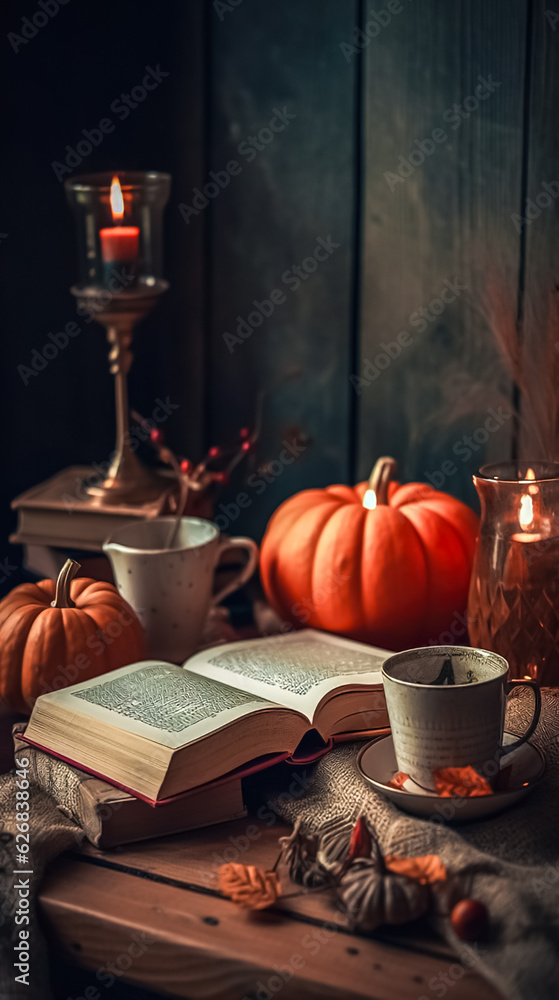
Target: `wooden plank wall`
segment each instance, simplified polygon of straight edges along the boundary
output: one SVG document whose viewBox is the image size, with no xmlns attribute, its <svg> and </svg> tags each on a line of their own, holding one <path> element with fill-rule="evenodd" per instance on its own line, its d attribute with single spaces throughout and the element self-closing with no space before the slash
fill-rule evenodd
<svg viewBox="0 0 559 1000">
<path fill-rule="evenodd" d="M 366 48 L 364 241 L 361 359 L 378 359 L 369 384 L 362 387 L 359 410 L 359 472 L 365 476 L 376 454 L 395 454 L 406 479 L 425 479 L 459 496 L 472 498 L 471 475 L 487 457 L 508 456 L 513 425 L 509 388 L 495 365 L 496 352 L 486 321 L 491 282 L 500 282 L 516 311 L 520 240 L 510 220 L 518 209 L 521 187 L 526 3 L 522 0 L 509 1 L 505 18 L 503 2 L 443 2 L 424 0 L 419 4 L 402 2 L 401 10 Z M 382 371 L 387 355 L 400 349 L 401 353 Z"/>
<path fill-rule="evenodd" d="M 216 12 L 211 20 L 211 118 L 210 167 L 216 172 L 235 159 L 241 170 L 211 203 L 210 267 L 211 309 L 210 321 L 209 426 L 213 438 L 226 438 L 241 424 L 253 422 L 257 390 L 264 390 L 263 431 L 255 462 L 269 467 L 267 483 L 259 475 L 248 483 L 250 506 L 237 520 L 231 507 L 231 531 L 243 526 L 259 534 L 279 501 L 308 485 L 348 480 L 352 475 L 349 443 L 352 401 L 348 375 L 351 365 L 355 252 L 356 64 L 348 65 L 338 47 L 356 25 L 357 3 L 337 0 L 289 0 L 273 5 L 245 0 L 221 16 Z M 280 295 L 272 313 L 259 324 L 257 301 L 269 300 L 275 289 Z M 293 462 L 282 462 L 283 442 L 296 439 L 303 448 Z M 277 134 L 269 132 L 269 122 L 277 117 L 277 110 L 292 116 Z M 243 324 L 237 337 L 238 317 L 255 324 L 251 333 Z M 262 130 L 263 141 L 256 150 L 250 138 Z M 236 338 L 225 343 L 224 333 Z M 230 491 L 233 499 L 241 484 Z"/>
<path fill-rule="evenodd" d="M 149 0 L 97 1 L 94 14 L 70 5 L 18 53 L 8 51 L 4 65 L 14 107 L 6 117 L 6 189 L 10 191 L 2 224 L 2 272 L 7 330 L 2 367 L 6 474 L 1 490 L 2 537 L 8 536 L 10 497 L 72 462 L 103 461 L 113 446 L 112 388 L 102 330 L 90 328 L 26 387 L 15 369 L 75 314 L 68 288 L 74 276 L 73 223 L 51 164 L 107 111 L 114 97 L 138 83 L 147 64 L 160 64 L 170 77 L 89 156 L 83 168 L 98 170 L 121 165 L 170 170 L 174 186 L 166 217 L 166 252 L 171 291 L 137 337 L 130 387 L 134 406 L 148 413 L 157 395 L 169 395 L 180 407 L 164 429 L 178 452 L 198 458 L 208 444 L 234 438 L 238 428 L 254 420 L 259 391 L 265 390 L 262 436 L 251 468 L 241 470 L 220 502 L 228 506 L 228 530 L 259 536 L 277 503 L 299 489 L 366 476 L 379 453 L 395 454 L 404 478 L 423 478 L 473 502 L 471 474 L 483 460 L 533 448 L 509 417 L 487 423 L 490 410 L 512 413 L 513 389 L 496 360 L 490 317 L 521 326 L 527 366 L 548 326 L 557 296 L 557 195 L 524 225 L 513 220 L 558 180 L 555 111 L 558 80 L 559 21 L 549 0 L 382 0 L 373 7 L 362 0 L 287 0 L 275 5 L 252 0 L 170 0 L 160 17 Z M 180 209 L 211 181 L 211 198 L 187 220 Z M 22 0 L 5 12 L 5 35 L 30 11 Z M 249 493 L 249 508 L 235 510 L 238 491 Z M 454 302 L 442 302 L 456 283 L 464 286 Z M 285 441 L 292 443 L 298 456 L 290 463 Z"/>
<path fill-rule="evenodd" d="M 530 408 L 529 401 L 523 400 L 528 426 L 521 427 L 520 444 L 523 455 L 527 457 L 544 455 L 548 458 L 558 458 L 546 439 L 539 445 L 539 438 L 531 429 L 529 419 L 533 409 L 544 419 L 552 412 L 552 399 L 557 398 L 559 382 L 559 242 L 557 238 L 557 227 L 559 219 L 559 142 L 557 126 L 557 96 L 559 92 L 559 4 L 535 0 L 529 38 L 530 84 L 526 102 L 525 143 L 525 177 L 516 225 L 519 229 L 522 249 L 522 267 L 520 277 L 522 296 L 522 329 L 524 348 L 524 368 L 535 388 L 529 393 L 536 403 Z M 547 365 L 542 362 L 542 351 L 547 351 Z"/>
<path fill-rule="evenodd" d="M 555 288 L 555 261 L 550 259 L 556 201 L 528 230 L 519 232 L 514 220 L 533 187 L 554 178 L 556 147 L 552 108 L 556 86 L 558 25 L 552 25 L 543 0 L 455 0 L 398 0 L 379 6 L 375 16 L 366 4 L 296 2 L 273 9 L 247 0 L 210 24 L 212 164 L 222 167 L 242 138 L 266 122 L 271 107 L 284 104 L 298 116 L 211 205 L 212 293 L 210 385 L 211 425 L 217 434 L 251 417 L 257 386 L 275 384 L 257 461 L 274 461 L 287 428 L 300 428 L 309 439 L 308 451 L 260 495 L 239 523 L 259 531 L 279 500 L 299 488 L 365 477 L 379 453 L 396 455 L 403 479 L 425 479 L 475 504 L 471 475 L 485 461 L 509 457 L 517 446 L 514 387 L 500 362 L 491 326 L 517 323 L 541 297 L 542 265 L 546 261 L 548 290 Z M 236 316 L 246 317 L 254 298 L 268 295 L 285 268 L 303 258 L 319 232 L 330 232 L 343 246 L 244 343 L 224 348 L 223 331 L 233 332 Z M 528 349 L 540 326 L 534 322 L 524 331 Z"/>
<path fill-rule="evenodd" d="M 208 3 L 171 0 L 159 11 L 150 0 L 98 0 L 94 3 L 60 5 L 59 13 L 14 51 L 7 36 L 20 32 L 22 21 L 35 15 L 26 0 L 14 0 L 0 9 L 5 49 L 0 68 L 5 96 L 3 184 L 5 196 L 0 225 L 0 284 L 4 326 L 1 405 L 4 474 L 0 480 L 0 561 L 8 559 L 9 575 L 0 571 L 0 594 L 22 580 L 22 549 L 6 544 L 15 521 L 9 505 L 13 497 L 70 464 L 105 463 L 114 446 L 114 391 L 104 330 L 97 324 L 86 325 L 76 314 L 76 303 L 69 290 L 76 277 L 74 222 L 61 184 L 52 167 L 52 161 L 62 161 L 83 137 L 82 130 L 96 129 L 101 118 L 109 116 L 115 126 L 72 173 L 138 168 L 168 171 L 173 175 L 173 193 L 165 217 L 165 257 L 171 289 L 134 338 L 134 362 L 130 375 L 130 396 L 133 407 L 150 417 L 158 396 L 179 405 L 165 424 L 166 436 L 181 454 L 200 455 L 204 447 L 205 357 L 204 227 L 186 227 L 177 206 L 203 178 L 205 119 L 205 18 L 214 14 Z M 17 365 L 30 366 L 35 355 L 69 322 L 77 319 L 82 331 L 43 370 L 23 381 Z M 140 84 L 149 65 L 165 74 L 159 86 L 125 116 L 110 107 L 118 97 Z M 149 446 L 141 445 L 143 458 L 154 457 Z"/>
</svg>

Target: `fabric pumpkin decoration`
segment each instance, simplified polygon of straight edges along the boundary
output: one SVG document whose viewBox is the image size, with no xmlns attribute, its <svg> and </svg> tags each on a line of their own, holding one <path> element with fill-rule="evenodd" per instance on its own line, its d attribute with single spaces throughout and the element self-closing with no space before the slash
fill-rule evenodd
<svg viewBox="0 0 559 1000">
<path fill-rule="evenodd" d="M 82 681 L 144 658 L 145 653 L 143 630 L 137 617 L 112 584 L 85 578 L 72 581 L 80 566 L 69 558 L 62 568 L 56 582 L 49 579 L 18 586 L 0 602 L 0 699 L 10 710 L 29 713 L 38 695 Z"/>
<path fill-rule="evenodd" d="M 423 483 L 398 484 L 392 481 L 396 466 L 394 458 L 379 458 L 368 482 L 305 490 L 285 501 L 271 517 L 261 545 L 261 578 L 268 601 L 285 622 L 323 629 L 390 649 L 402 649 L 431 642 L 452 642 L 454 634 L 447 631 L 467 607 L 468 589 L 479 522 L 474 512 L 460 501 Z"/>
<path fill-rule="evenodd" d="M 341 879 L 339 892 L 351 925 L 362 931 L 373 931 L 378 927 L 385 924 L 399 925 L 418 918 L 427 910 L 430 902 L 430 894 L 429 887 L 415 880 L 385 870 L 379 853 L 376 857 L 357 859 Z"/>
</svg>

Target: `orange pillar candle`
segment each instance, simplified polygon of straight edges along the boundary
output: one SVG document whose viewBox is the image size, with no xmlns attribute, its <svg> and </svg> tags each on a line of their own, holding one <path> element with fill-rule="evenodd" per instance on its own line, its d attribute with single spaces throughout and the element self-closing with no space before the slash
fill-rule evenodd
<svg viewBox="0 0 559 1000">
<path fill-rule="evenodd" d="M 138 257 L 139 228 L 135 226 L 116 226 L 109 228 L 100 229 L 102 259 L 104 263 L 129 262 Z"/>
<path fill-rule="evenodd" d="M 101 251 L 102 259 L 105 265 L 130 264 L 138 258 L 139 236 L 139 228 L 135 226 L 127 226 L 119 225 L 124 215 L 124 204 L 121 187 L 116 175 L 111 184 L 110 198 L 111 212 L 115 225 L 101 229 L 99 233 L 101 242 Z"/>
</svg>

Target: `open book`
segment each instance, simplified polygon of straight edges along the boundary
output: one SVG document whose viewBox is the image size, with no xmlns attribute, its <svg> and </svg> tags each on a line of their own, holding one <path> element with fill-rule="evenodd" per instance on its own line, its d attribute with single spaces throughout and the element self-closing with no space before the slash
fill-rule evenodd
<svg viewBox="0 0 559 1000">
<path fill-rule="evenodd" d="M 37 698 L 24 739 L 153 802 L 206 783 L 267 753 L 294 752 L 307 732 L 315 729 L 324 741 L 342 734 L 360 733 L 388 726 L 380 669 L 388 652 L 311 629 L 277 637 L 234 642 L 204 650 L 180 665 L 145 660 Z"/>
</svg>

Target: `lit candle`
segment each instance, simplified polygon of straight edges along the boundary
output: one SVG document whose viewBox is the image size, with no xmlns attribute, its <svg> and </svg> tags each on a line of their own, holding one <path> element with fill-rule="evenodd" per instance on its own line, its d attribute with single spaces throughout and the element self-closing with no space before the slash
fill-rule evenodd
<svg viewBox="0 0 559 1000">
<path fill-rule="evenodd" d="M 532 678 L 543 685 L 558 684 L 559 674 L 559 463 L 539 462 L 524 472 L 517 461 L 486 468 L 474 479 L 482 500 L 482 522 L 468 608 L 471 643 L 500 653 L 509 661 L 511 678 Z"/>
<path fill-rule="evenodd" d="M 528 486 L 526 493 L 522 495 L 520 502 L 519 519 L 519 525 L 522 530 L 512 535 L 512 540 L 524 543 L 538 542 L 549 535 L 549 524 L 541 523 L 540 528 L 547 527 L 547 531 L 544 535 L 540 532 L 529 532 L 528 529 L 534 527 L 534 523 L 536 519 L 536 513 L 534 509 L 534 502 L 532 498 L 538 495 L 539 489 L 537 485 L 533 482 L 535 479 L 535 472 L 531 469 L 527 470 L 525 483 L 531 482 L 534 484 Z"/>
<path fill-rule="evenodd" d="M 507 557 L 503 581 L 506 586 L 514 575 L 521 595 L 521 619 L 524 626 L 515 639 L 516 651 L 523 664 L 526 677 L 544 682 L 545 665 L 551 654 L 558 622 L 557 615 L 551 611 L 556 605 L 555 582 L 559 560 L 559 538 L 552 533 L 552 525 L 549 517 L 542 515 L 540 491 L 533 470 L 529 469 L 526 474 L 527 491 L 520 497 L 518 523 L 521 530 L 511 535 L 512 544 Z M 539 657 L 534 655 L 535 638 L 543 627 L 544 643 L 538 638 Z M 549 647 L 543 654 L 541 647 L 546 647 L 546 642 Z"/>
<path fill-rule="evenodd" d="M 124 203 L 121 186 L 116 175 L 112 181 L 110 191 L 110 203 L 114 226 L 100 229 L 101 251 L 103 263 L 110 266 L 111 271 L 120 264 L 129 267 L 136 261 L 138 255 L 139 235 L 139 228 L 135 226 L 125 226 L 116 224 L 122 221 L 124 214 Z"/>
<path fill-rule="evenodd" d="M 524 588 L 528 586 L 530 575 L 529 571 L 530 563 L 536 560 L 541 551 L 545 546 L 545 540 L 549 534 L 549 529 L 546 534 L 533 529 L 539 527 L 544 528 L 545 524 L 537 524 L 536 514 L 534 507 L 533 495 L 537 495 L 538 488 L 535 484 L 527 487 L 527 491 L 521 495 L 518 513 L 518 527 L 522 530 L 511 533 L 511 545 L 506 558 L 503 573 L 503 583 L 505 588 L 520 586 Z M 528 469 L 524 482 L 528 483 L 536 479 L 532 469 Z"/>
</svg>

